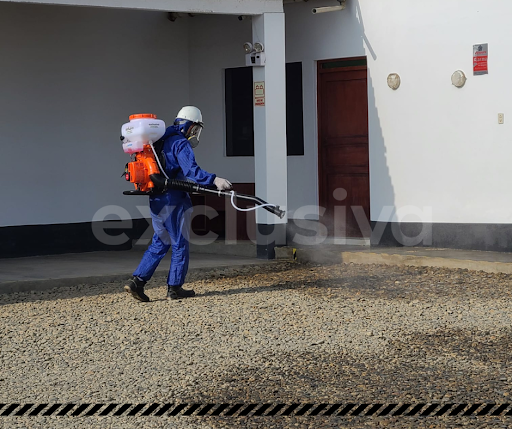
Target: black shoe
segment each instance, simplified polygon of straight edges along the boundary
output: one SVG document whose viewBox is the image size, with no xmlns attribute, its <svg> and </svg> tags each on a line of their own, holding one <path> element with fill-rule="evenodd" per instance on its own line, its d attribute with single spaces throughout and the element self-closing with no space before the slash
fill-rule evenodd
<svg viewBox="0 0 512 429">
<path fill-rule="evenodd" d="M 149 302 L 150 300 L 148 296 L 144 292 L 144 287 L 147 282 L 137 279 L 139 278 L 134 277 L 128 281 L 128 283 L 124 287 L 125 291 L 129 293 L 136 299 L 143 302 Z"/>
<path fill-rule="evenodd" d="M 173 299 L 178 299 L 183 298 L 194 297 L 196 293 L 192 290 L 186 290 L 184 289 L 180 286 L 168 286 L 167 298 L 168 300 Z"/>
</svg>

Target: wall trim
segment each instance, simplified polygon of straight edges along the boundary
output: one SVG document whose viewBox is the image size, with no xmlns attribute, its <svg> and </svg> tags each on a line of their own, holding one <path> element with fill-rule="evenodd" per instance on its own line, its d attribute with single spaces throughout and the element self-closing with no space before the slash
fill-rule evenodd
<svg viewBox="0 0 512 429">
<path fill-rule="evenodd" d="M 463 249 L 472 250 L 506 252 L 512 252 L 512 224 L 485 224 L 479 223 L 475 224 L 447 223 L 405 223 L 372 221 L 371 246 L 406 246 Z"/>
<path fill-rule="evenodd" d="M 0 227 L 0 258 L 9 258 L 71 253 L 79 253 L 97 251 L 111 251 L 130 250 L 132 246 L 132 241 L 141 237 L 149 225 L 147 220 L 143 218 L 124 221 L 114 221 L 92 222 L 60 224 L 15 226 Z M 93 232 L 95 228 L 104 230 L 109 236 L 115 236 L 125 233 L 128 239 L 122 244 L 106 244 L 97 239 Z"/>
<path fill-rule="evenodd" d="M 505 252 L 512 252 L 512 224 L 470 224 L 448 223 L 404 223 L 371 221 L 371 228 L 370 247 L 423 247 Z M 306 220 L 290 219 L 287 228 L 287 239 L 288 245 L 295 246 L 321 244 L 327 245 L 331 244 L 350 245 L 354 243 L 332 237 L 325 238 L 325 228 L 319 220 Z"/>
</svg>

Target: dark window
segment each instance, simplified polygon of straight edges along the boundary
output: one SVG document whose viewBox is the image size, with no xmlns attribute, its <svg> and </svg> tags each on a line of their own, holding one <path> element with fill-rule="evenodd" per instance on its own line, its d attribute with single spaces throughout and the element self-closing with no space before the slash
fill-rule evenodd
<svg viewBox="0 0 512 429">
<path fill-rule="evenodd" d="M 239 68 L 225 69 L 225 94 L 226 116 L 226 132 L 227 156 L 254 156 L 253 109 L 253 86 L 252 67 L 243 67 Z"/>
<path fill-rule="evenodd" d="M 286 123 L 287 145 L 287 155 L 304 155 L 303 113 L 302 69 L 302 62 L 286 63 Z"/>
<path fill-rule="evenodd" d="M 254 156 L 253 91 L 252 67 L 229 68 L 225 70 L 225 95 L 226 117 L 226 134 L 227 156 Z M 287 155 L 304 155 L 303 114 L 302 69 L 302 62 L 286 64 L 286 99 Z"/>
</svg>

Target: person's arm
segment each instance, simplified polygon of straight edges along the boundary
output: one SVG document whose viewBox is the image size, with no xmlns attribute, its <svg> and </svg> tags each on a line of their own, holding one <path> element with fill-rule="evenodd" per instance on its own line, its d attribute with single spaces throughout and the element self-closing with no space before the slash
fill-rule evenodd
<svg viewBox="0 0 512 429">
<path fill-rule="evenodd" d="M 176 142 L 175 145 L 175 156 L 186 178 L 187 178 L 201 185 L 213 185 L 217 175 L 209 173 L 198 166 L 195 159 L 194 153 L 187 140 L 183 139 Z"/>
</svg>

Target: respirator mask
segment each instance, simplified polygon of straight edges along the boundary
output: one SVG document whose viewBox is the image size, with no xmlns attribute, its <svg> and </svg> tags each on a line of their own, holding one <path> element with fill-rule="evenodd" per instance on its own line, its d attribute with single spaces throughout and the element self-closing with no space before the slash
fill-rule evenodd
<svg viewBox="0 0 512 429">
<path fill-rule="evenodd" d="M 188 130 L 186 136 L 192 148 L 196 148 L 198 146 L 199 142 L 200 135 L 203 127 L 203 123 L 193 123 Z"/>
</svg>

